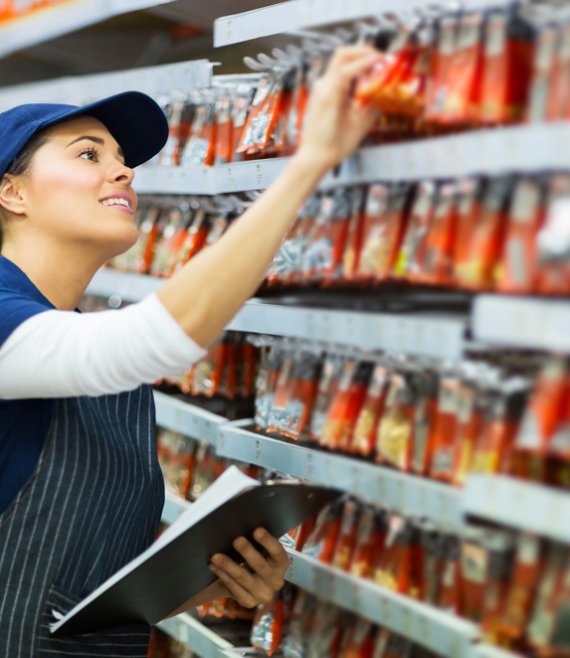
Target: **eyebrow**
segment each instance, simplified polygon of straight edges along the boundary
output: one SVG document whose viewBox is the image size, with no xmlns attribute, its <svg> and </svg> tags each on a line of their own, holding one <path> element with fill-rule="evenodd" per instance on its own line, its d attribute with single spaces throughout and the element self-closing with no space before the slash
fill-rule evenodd
<svg viewBox="0 0 570 658">
<path fill-rule="evenodd" d="M 105 140 L 101 137 L 89 135 L 83 135 L 73 140 L 73 141 L 68 144 L 66 148 L 68 148 L 74 144 L 80 141 L 85 140 L 89 140 L 98 144 L 103 145 L 105 144 Z M 121 148 L 119 146 L 117 151 L 120 156 L 124 158 L 124 154 Z"/>
</svg>

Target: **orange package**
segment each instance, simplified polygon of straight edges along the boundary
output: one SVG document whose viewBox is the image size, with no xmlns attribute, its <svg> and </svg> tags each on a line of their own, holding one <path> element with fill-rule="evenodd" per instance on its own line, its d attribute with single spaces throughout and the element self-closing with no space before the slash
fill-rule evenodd
<svg viewBox="0 0 570 658">
<path fill-rule="evenodd" d="M 431 224 L 425 238 L 423 249 L 419 263 L 419 272 L 416 279 L 422 282 L 441 285 L 450 285 L 452 281 L 453 250 L 455 239 L 457 216 L 457 188 L 455 183 L 442 185 L 440 190 L 439 197 L 434 210 Z"/>
<path fill-rule="evenodd" d="M 259 357 L 259 350 L 255 347 L 242 335 L 238 342 L 237 361 L 237 393 L 240 398 L 248 399 L 254 396 L 255 379 Z"/>
<path fill-rule="evenodd" d="M 164 211 L 165 219 L 165 226 L 161 236 L 156 241 L 152 260 L 149 269 L 149 274 L 153 276 L 164 278 L 170 276 L 173 267 L 173 263 L 177 258 L 181 242 L 186 232 L 186 228 L 188 221 L 188 217 L 181 207 L 174 207 Z"/>
<path fill-rule="evenodd" d="M 404 214 L 407 188 L 403 186 L 394 186 L 390 187 L 379 184 L 369 186 L 364 216 L 362 246 L 357 274 L 357 278 L 364 280 L 383 281 L 389 276 L 393 268 L 405 227 L 404 222 L 405 218 Z"/>
<path fill-rule="evenodd" d="M 531 29 L 514 8 L 492 10 L 488 13 L 486 22 L 483 72 L 481 90 L 481 122 L 485 124 L 501 124 L 521 121 L 524 117 L 528 99 L 533 57 L 533 37 Z"/>
<path fill-rule="evenodd" d="M 158 459 L 166 482 L 175 493 L 183 498 L 187 498 L 193 475 L 193 471 L 196 458 L 196 442 L 189 438 L 167 430 L 159 430 L 157 440 Z"/>
<path fill-rule="evenodd" d="M 179 242 L 174 245 L 173 249 L 176 255 L 173 260 L 170 275 L 177 271 L 199 252 L 205 244 L 207 236 L 207 216 L 205 211 L 196 203 L 192 208 L 192 213 L 186 226 L 180 233 L 178 237 Z"/>
<path fill-rule="evenodd" d="M 455 537 L 446 537 L 443 559 L 442 576 L 439 592 L 437 607 L 443 610 L 456 614 L 464 615 L 461 606 L 461 595 L 463 586 L 463 582 L 461 577 L 460 558 L 460 548 L 459 539 Z"/>
<path fill-rule="evenodd" d="M 543 200 L 544 192 L 540 180 L 525 178 L 519 180 L 515 186 L 505 238 L 504 248 L 497 283 L 497 290 L 509 293 L 530 293 L 535 290 L 537 279 L 537 236 L 544 214 Z"/>
<path fill-rule="evenodd" d="M 261 354 L 259 370 L 255 383 L 255 425 L 258 430 L 265 430 L 268 426 L 270 412 L 272 408 L 283 359 L 283 352 L 277 348 L 275 342 L 272 346 L 263 348 Z"/>
<path fill-rule="evenodd" d="M 483 530 L 470 527 L 467 537 L 461 542 L 461 577 L 462 583 L 461 612 L 462 616 L 471 621 L 478 623 L 483 618 L 485 594 L 485 585 L 489 568 L 490 555 L 485 542 L 485 534 Z"/>
<path fill-rule="evenodd" d="M 385 542 L 387 530 L 386 518 L 384 513 L 371 506 L 364 506 L 361 512 L 356 535 L 356 542 L 348 572 L 355 576 L 367 579 L 371 577 L 375 558 L 382 550 Z"/>
<path fill-rule="evenodd" d="M 354 500 L 346 500 L 343 507 L 339 532 L 331 563 L 335 567 L 344 571 L 348 571 L 352 560 L 357 538 L 357 532 L 360 513 L 360 509 L 358 503 Z"/>
<path fill-rule="evenodd" d="M 551 357 L 545 364 L 537 378 L 536 383 L 521 421 L 514 445 L 515 456 L 514 461 L 514 474 L 526 479 L 545 480 L 545 459 L 551 443 L 560 424 L 568 399 L 568 373 L 566 359 L 561 357 Z"/>
<path fill-rule="evenodd" d="M 284 356 L 281 365 L 275 388 L 275 394 L 272 401 L 268 417 L 267 431 L 276 433 L 280 433 L 285 429 L 287 420 L 287 407 L 291 398 L 294 386 L 294 378 L 293 378 L 296 361 L 294 353 L 287 351 Z"/>
<path fill-rule="evenodd" d="M 474 383 L 467 381 L 462 381 L 459 385 L 457 396 L 457 420 L 453 458 L 453 472 L 452 483 L 458 486 L 463 486 L 472 461 L 474 449 L 483 425 L 483 411 L 485 396 L 476 387 Z"/>
<path fill-rule="evenodd" d="M 207 355 L 192 368 L 192 380 L 191 391 L 192 395 L 203 395 L 207 397 L 212 397 L 217 394 L 220 384 L 223 372 L 227 349 L 223 337 L 223 338 L 210 347 Z"/>
<path fill-rule="evenodd" d="M 342 257 L 345 247 L 349 229 L 352 212 L 352 190 L 340 188 L 322 197 L 320 210 L 313 224 L 303 256 L 303 280 L 308 281 L 323 281 L 330 282 L 340 277 L 342 264 Z"/>
<path fill-rule="evenodd" d="M 453 461 L 456 435 L 457 431 L 457 418 L 459 382 L 456 376 L 444 375 L 440 380 L 437 410 L 433 436 L 433 450 L 430 468 L 430 477 L 449 482 L 453 480 Z"/>
<path fill-rule="evenodd" d="M 339 654 L 339 658 L 372 658 L 372 654 L 374 647 L 374 642 L 376 630 L 372 622 L 362 618 L 358 618 L 355 625 L 350 628 L 344 640 Z"/>
<path fill-rule="evenodd" d="M 300 142 L 308 97 L 308 90 L 306 80 L 307 66 L 305 62 L 300 62 L 293 72 L 290 82 L 291 87 L 290 92 L 290 100 L 288 103 L 287 111 L 282 113 L 281 119 L 284 123 L 282 130 L 284 137 L 283 142 L 283 155 L 289 155 L 294 152 Z"/>
<path fill-rule="evenodd" d="M 257 608 L 254 616 L 250 636 L 251 645 L 260 650 L 269 656 L 272 656 L 280 646 L 283 635 L 284 615 L 284 601 L 280 595 L 276 595 L 268 604 L 262 605 Z"/>
<path fill-rule="evenodd" d="M 365 399 L 357 419 L 352 440 L 351 447 L 351 452 L 365 456 L 371 456 L 375 448 L 375 438 L 378 424 L 382 414 L 388 387 L 388 371 L 386 367 L 381 365 L 375 365 L 368 388 Z"/>
<path fill-rule="evenodd" d="M 405 232 L 398 250 L 393 272 L 396 278 L 410 280 L 414 280 L 419 276 L 420 267 L 423 257 L 424 244 L 432 222 L 437 196 L 437 188 L 434 183 L 425 181 L 419 184 L 415 191 L 415 196 Z"/>
<path fill-rule="evenodd" d="M 227 400 L 234 400 L 237 395 L 237 389 L 238 385 L 237 378 L 237 369 L 238 347 L 239 335 L 232 332 L 226 332 L 224 340 L 224 359 L 223 368 L 217 392 L 217 395 Z"/>
<path fill-rule="evenodd" d="M 526 122 L 542 122 L 547 120 L 549 112 L 549 100 L 554 80 L 554 69 L 559 33 L 558 27 L 550 26 L 544 26 L 539 29 L 536 37 L 528 101 L 525 118 Z"/>
<path fill-rule="evenodd" d="M 388 519 L 388 531 L 382 551 L 378 554 L 373 567 L 373 581 L 389 590 L 402 594 L 409 593 L 412 574 L 412 552 L 411 545 L 413 537 L 413 528 L 410 523 L 401 517 L 391 514 Z"/>
<path fill-rule="evenodd" d="M 436 374 L 428 370 L 423 370 L 413 374 L 413 386 L 415 399 L 414 404 L 415 408 L 413 434 L 414 439 L 410 467 L 411 472 L 421 475 L 426 475 L 432 458 L 434 439 L 435 421 L 437 410 L 438 378 Z"/>
<path fill-rule="evenodd" d="M 340 658 L 340 653 L 345 634 L 344 613 L 331 603 L 318 600 L 316 612 L 310 626 L 306 632 L 304 640 L 306 646 L 290 647 L 294 651 L 285 652 L 285 656 L 305 656 L 313 658 Z"/>
<path fill-rule="evenodd" d="M 451 15 L 441 19 L 437 26 L 437 38 L 432 60 L 431 74 L 428 85 L 426 108 L 426 120 L 430 123 L 439 123 L 446 104 L 451 83 L 450 77 L 453 59 L 457 44 L 458 17 Z"/>
<path fill-rule="evenodd" d="M 445 536 L 433 530 L 426 529 L 421 532 L 421 539 L 424 550 L 424 567 L 420 584 L 419 600 L 432 605 L 437 606 L 439 599 L 440 588 L 443 577 L 444 560 L 445 556 L 446 540 Z"/>
<path fill-rule="evenodd" d="M 256 87 L 246 83 L 238 85 L 232 95 L 231 113 L 232 133 L 232 149 L 231 162 L 243 161 L 245 154 L 238 152 L 238 150 L 243 134 L 250 108 L 257 91 Z M 260 85 L 265 85 L 267 81 L 262 81 Z"/>
<path fill-rule="evenodd" d="M 335 355 L 327 355 L 324 362 L 312 411 L 309 429 L 309 438 L 314 441 L 320 442 L 321 435 L 327 419 L 329 409 L 336 394 L 343 369 L 343 363 L 342 358 Z"/>
<path fill-rule="evenodd" d="M 304 554 L 325 563 L 330 563 L 333 557 L 340 529 L 343 500 L 339 500 L 326 507 L 319 513 L 312 531 L 306 541 L 302 551 Z"/>
<path fill-rule="evenodd" d="M 258 87 L 245 123 L 237 149 L 237 153 L 241 153 L 251 156 L 266 155 L 275 148 L 272 140 L 279 116 L 283 93 L 283 79 L 279 77 L 265 83 L 260 83 Z"/>
<path fill-rule="evenodd" d="M 455 244 L 453 246 L 453 283 L 462 287 L 465 274 L 468 270 L 471 253 L 471 241 L 477 225 L 481 211 L 481 183 L 476 179 L 471 178 L 458 181 L 457 185 L 456 230 Z"/>
<path fill-rule="evenodd" d="M 214 165 L 225 164 L 232 162 L 234 146 L 231 100 L 229 91 L 224 91 L 216 98 L 215 107 L 216 135 L 214 154 Z"/>
<path fill-rule="evenodd" d="M 558 42 L 554 56 L 553 69 L 548 101 L 547 117 L 548 121 L 556 121 L 570 117 L 570 23 L 560 27 Z"/>
<path fill-rule="evenodd" d="M 390 384 L 387 395 L 383 415 L 379 423 L 376 440 L 376 461 L 392 465 L 404 471 L 409 471 L 413 444 L 414 412 L 415 401 L 409 378 L 399 373 L 393 373 L 390 377 Z"/>
<path fill-rule="evenodd" d="M 336 393 L 331 402 L 326 421 L 321 433 L 320 444 L 325 447 L 335 450 L 346 452 L 350 451 L 354 428 L 365 398 L 372 371 L 372 363 L 357 363 L 349 359 L 344 365 L 343 370 Z"/>
<path fill-rule="evenodd" d="M 457 27 L 455 45 L 448 64 L 448 73 L 446 91 L 444 97 L 443 106 L 438 116 L 438 122 L 445 124 L 465 126 L 478 120 L 480 109 L 480 101 L 483 55 L 483 41 L 482 36 L 483 16 L 481 12 L 467 12 L 460 17 Z"/>
<path fill-rule="evenodd" d="M 570 235 L 568 217 L 568 213 L 570 206 L 570 174 L 551 174 L 548 186 L 544 222 L 537 235 L 538 253 L 538 266 L 536 288 L 540 294 L 551 295 L 567 295 L 570 287 Z"/>
<path fill-rule="evenodd" d="M 515 537 L 511 532 L 497 531 L 493 530 L 488 532 L 485 542 L 489 552 L 489 559 L 481 624 L 484 639 L 493 644 L 497 644 L 500 637 L 500 627 L 509 586 L 513 573 Z"/>
<path fill-rule="evenodd" d="M 505 599 L 505 603 L 498 623 L 500 635 L 511 641 L 520 641 L 525 634 L 529 621 L 543 567 L 544 556 L 540 538 L 526 533 L 521 533 L 517 538 L 515 559 L 512 578 Z"/>
<path fill-rule="evenodd" d="M 312 196 L 304 205 L 299 214 L 298 218 L 284 244 L 285 256 L 285 263 L 282 269 L 278 274 L 276 278 L 281 282 L 285 284 L 300 284 L 303 280 L 303 268 L 305 253 L 308 247 L 314 226 L 321 211 L 321 196 Z"/>
<path fill-rule="evenodd" d="M 471 468 L 473 472 L 487 473 L 510 472 L 512 467 L 513 447 L 526 401 L 527 391 L 527 384 L 524 380 L 514 378 L 502 382 L 498 387 L 491 389 L 481 432 L 474 450 Z"/>
<path fill-rule="evenodd" d="M 204 99 L 195 109 L 190 128 L 188 139 L 181 152 L 180 161 L 181 166 L 194 166 L 201 165 L 210 166 L 214 164 L 216 140 L 215 104 L 212 98 Z"/>
<path fill-rule="evenodd" d="M 320 359 L 312 353 L 301 352 L 295 361 L 293 369 L 290 396 L 287 403 L 286 414 L 280 433 L 287 437 L 297 440 L 308 430 L 308 423 L 317 391 L 320 366 Z"/>
<path fill-rule="evenodd" d="M 364 222 L 364 200 L 365 198 L 364 189 L 360 188 L 352 188 L 352 194 L 351 215 L 349 223 L 348 234 L 346 238 L 346 246 L 342 258 L 342 278 L 346 281 L 351 281 L 355 279 L 358 271 L 361 256 Z"/>
<path fill-rule="evenodd" d="M 193 107 L 185 96 L 179 96 L 171 99 L 164 109 L 168 120 L 169 129 L 168 140 L 158 156 L 158 161 L 161 166 L 178 166 L 180 163 L 180 157 L 183 146 L 186 142 L 190 126 L 189 120 Z"/>
<path fill-rule="evenodd" d="M 114 261 L 118 267 L 139 274 L 147 274 L 153 257 L 155 244 L 164 227 L 165 222 L 161 220 L 161 216 L 164 215 L 164 209 L 155 205 L 150 205 L 140 210 L 139 236 L 136 244 L 123 255 L 123 257 Z"/>
<path fill-rule="evenodd" d="M 503 251 L 508 209 L 511 192 L 512 182 L 510 178 L 502 177 L 487 181 L 483 187 L 481 205 L 473 198 L 471 205 L 460 209 L 458 221 L 459 225 L 455 254 L 454 281 L 462 287 L 477 290 L 489 290 L 495 288 L 500 256 Z M 469 204 L 467 195 L 464 200 Z"/>
</svg>

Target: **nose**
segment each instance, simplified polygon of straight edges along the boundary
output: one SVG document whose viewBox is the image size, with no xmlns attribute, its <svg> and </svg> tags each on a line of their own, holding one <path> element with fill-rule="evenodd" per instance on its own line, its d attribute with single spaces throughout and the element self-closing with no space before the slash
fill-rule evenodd
<svg viewBox="0 0 570 658">
<path fill-rule="evenodd" d="M 131 184 L 134 178 L 134 170 L 123 163 L 119 161 L 117 161 L 115 166 L 111 169 L 111 179 L 115 182 L 119 182 L 124 184 L 128 186 Z"/>
</svg>

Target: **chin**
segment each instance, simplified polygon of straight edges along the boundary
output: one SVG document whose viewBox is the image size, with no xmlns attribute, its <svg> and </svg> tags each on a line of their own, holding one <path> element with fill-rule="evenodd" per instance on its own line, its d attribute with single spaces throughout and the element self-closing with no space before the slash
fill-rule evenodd
<svg viewBox="0 0 570 658">
<path fill-rule="evenodd" d="M 106 250 L 109 254 L 109 258 L 112 258 L 124 253 L 136 244 L 139 234 L 137 227 L 133 225 L 128 230 L 124 230 L 117 232 L 112 236 L 107 236 L 107 240 L 105 242 Z"/>
</svg>

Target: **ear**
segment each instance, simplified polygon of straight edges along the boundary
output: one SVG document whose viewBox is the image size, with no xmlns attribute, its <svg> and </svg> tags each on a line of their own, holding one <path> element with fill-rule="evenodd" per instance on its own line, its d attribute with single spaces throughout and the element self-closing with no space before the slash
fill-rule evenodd
<svg viewBox="0 0 570 658">
<path fill-rule="evenodd" d="M 9 212 L 15 215 L 25 215 L 25 208 L 24 199 L 21 188 L 19 177 L 6 174 L 0 181 L 0 206 Z"/>
</svg>

